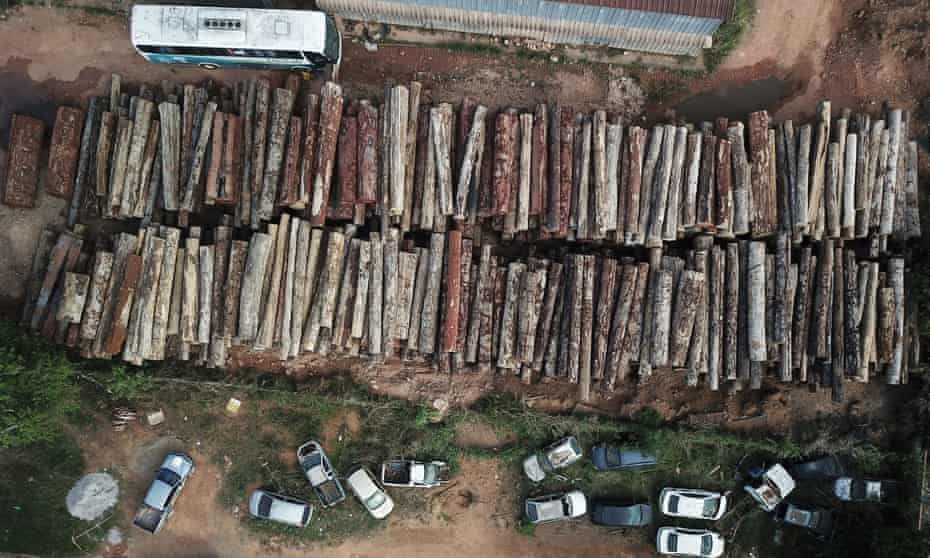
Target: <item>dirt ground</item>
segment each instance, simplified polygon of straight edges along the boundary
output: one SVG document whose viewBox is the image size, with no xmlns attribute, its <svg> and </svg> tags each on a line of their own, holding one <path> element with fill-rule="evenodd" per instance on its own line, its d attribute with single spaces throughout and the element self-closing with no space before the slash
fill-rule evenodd
<svg viewBox="0 0 930 558">
<path fill-rule="evenodd" d="M 797 118 L 811 115 L 819 99 L 832 98 L 834 109 L 878 110 L 883 101 L 912 110 L 921 134 L 929 118 L 930 70 L 926 32 L 930 27 L 930 11 L 918 0 L 765 0 L 760 6 L 753 25 L 734 54 L 711 76 L 685 80 L 667 69 L 643 72 L 643 86 L 616 94 L 623 70 L 604 66 L 482 56 L 432 47 L 382 45 L 377 52 L 366 52 L 359 43 L 347 42 L 341 78 L 349 96 L 378 98 L 385 80 L 422 80 L 428 98 L 457 102 L 466 94 L 490 105 L 524 106 L 558 100 L 581 109 L 609 107 L 633 119 L 655 85 L 676 79 L 675 92 L 647 109 L 650 116 L 684 115 L 706 109 L 747 111 L 768 107 L 776 118 Z M 51 127 L 56 105 L 76 102 L 105 90 L 112 72 L 120 73 L 126 84 L 197 81 L 207 78 L 230 82 L 255 75 L 247 71 L 213 71 L 147 64 L 130 48 L 126 18 L 85 14 L 82 10 L 22 7 L 0 22 L 0 172 L 2 176 L 10 113 L 21 112 L 40 117 Z M 572 524 L 541 529 L 535 538 L 521 537 L 510 526 L 497 524 L 504 476 L 465 460 L 460 483 L 477 493 L 474 504 L 462 508 L 451 490 L 424 519 L 398 522 L 368 539 L 354 540 L 326 550 L 328 555 L 348 558 L 488 555 L 493 556 L 604 556 L 617 554 L 615 538 L 594 535 L 586 526 Z M 833 404 L 828 392 L 811 393 L 804 387 L 781 388 L 769 383 L 762 392 L 729 394 L 684 388 L 682 374 L 660 373 L 644 385 L 626 384 L 610 397 L 597 399 L 583 410 L 629 417 L 648 404 L 668 419 L 726 420 L 729 428 L 786 431 L 796 423 L 828 414 L 891 420 L 908 391 L 876 385 L 848 385 L 846 404 Z M 578 409 L 573 386 L 560 382 L 523 386 L 518 379 L 476 374 L 449 376 L 434 373 L 421 364 L 394 362 L 376 365 L 351 360 L 308 357 L 288 363 L 284 371 L 295 378 L 346 371 L 376 392 L 413 399 L 466 405 L 498 389 L 522 393 L 533 407 L 556 412 Z M 216 509 L 221 471 L 204 462 L 187 490 L 168 529 L 157 537 L 134 537 L 132 556 L 257 556 L 268 551 L 244 534 L 233 511 Z M 4 255 L 0 269 L 0 315 L 16 316 L 37 236 L 44 226 L 60 222 L 64 202 L 40 195 L 36 210 L 0 209 L 0 252 Z M 147 431 L 132 431 L 111 445 L 108 438 L 82 440 L 92 470 L 114 467 L 128 480 L 131 502 L 137 502 L 147 484 L 154 457 L 177 442 L 157 439 Z M 280 370 L 281 366 L 258 355 L 233 354 L 233 367 Z M 464 432 L 459 436 L 489 444 L 486 432 Z M 306 548 L 275 548 L 279 556 L 304 555 Z M 332 437 L 353 426 L 349 418 L 325 434 Z M 629 548 L 623 556 L 651 555 L 646 548 Z"/>
</svg>

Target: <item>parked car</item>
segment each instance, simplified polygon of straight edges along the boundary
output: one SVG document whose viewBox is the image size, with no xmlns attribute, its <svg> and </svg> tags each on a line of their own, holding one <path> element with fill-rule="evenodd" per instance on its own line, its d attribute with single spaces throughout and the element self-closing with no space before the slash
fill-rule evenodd
<svg viewBox="0 0 930 558">
<path fill-rule="evenodd" d="M 659 498 L 659 505 L 661 513 L 668 516 L 699 519 L 716 520 L 723 516 L 727 508 L 727 497 L 717 492 L 696 489 L 664 488 L 661 492 Z"/>
<path fill-rule="evenodd" d="M 411 460 L 393 460 L 382 463 L 381 479 L 384 486 L 431 488 L 448 482 L 450 471 L 448 464 L 442 461 L 422 462 Z"/>
<path fill-rule="evenodd" d="M 252 493 L 249 500 L 249 514 L 253 517 L 298 527 L 306 527 L 311 521 L 314 507 L 308 503 L 298 499 L 256 488 Z"/>
<path fill-rule="evenodd" d="M 594 524 L 616 527 L 641 527 L 648 526 L 652 521 L 652 507 L 648 504 L 632 504 L 608 500 L 598 500 L 593 502 L 591 509 L 591 519 Z"/>
<path fill-rule="evenodd" d="M 346 478 L 346 482 L 357 498 L 373 517 L 377 519 L 383 519 L 389 515 L 393 509 L 394 502 L 379 483 L 375 476 L 364 466 L 355 466 Z"/>
<path fill-rule="evenodd" d="M 847 477 L 840 477 L 834 481 L 834 495 L 843 502 L 862 502 L 887 503 L 896 499 L 898 490 L 898 482 L 889 480 L 881 480 Z"/>
<path fill-rule="evenodd" d="M 323 507 L 330 507 L 345 499 L 346 494 L 328 457 L 322 447 L 318 442 L 311 440 L 300 446 L 297 451 L 298 461 L 300 466 Z"/>
<path fill-rule="evenodd" d="M 536 524 L 571 519 L 583 516 L 587 510 L 587 499 L 581 491 L 576 490 L 561 494 L 555 494 L 541 497 L 529 498 L 525 501 L 525 517 L 531 523 Z"/>
<path fill-rule="evenodd" d="M 657 463 L 656 458 L 637 449 L 621 449 L 617 447 L 602 444 L 592 448 L 592 459 L 595 469 L 600 470 L 608 470 L 629 469 L 652 466 Z"/>
<path fill-rule="evenodd" d="M 752 496 L 763 509 L 768 512 L 772 511 L 795 489 L 795 481 L 783 466 L 778 463 L 769 468 L 760 476 L 752 480 L 744 486 L 744 490 Z"/>
<path fill-rule="evenodd" d="M 818 538 L 827 540 L 832 537 L 833 525 L 832 511 L 823 508 L 811 507 L 785 502 L 780 505 L 776 508 L 774 518 L 777 521 L 811 530 Z"/>
<path fill-rule="evenodd" d="M 795 464 L 789 467 L 790 475 L 797 480 L 816 480 L 832 479 L 846 475 L 845 469 L 839 459 L 833 455 L 823 457 Z"/>
<path fill-rule="evenodd" d="M 568 436 L 549 446 L 543 450 L 527 457 L 523 463 L 524 471 L 532 481 L 538 482 L 544 479 L 549 472 L 566 467 L 576 462 L 582 457 L 583 453 L 580 445 L 574 436 Z"/>
<path fill-rule="evenodd" d="M 690 556 L 704 558 L 717 558 L 723 555 L 724 549 L 724 541 L 721 535 L 713 531 L 675 527 L 661 527 L 657 533 L 657 550 L 660 554 L 678 556 Z"/>
<path fill-rule="evenodd" d="M 133 523 L 140 528 L 153 534 L 159 531 L 173 511 L 176 500 L 186 482 L 194 472 L 195 468 L 192 458 L 181 452 L 171 452 L 165 458 L 146 494 L 140 507 L 135 516 Z"/>
</svg>

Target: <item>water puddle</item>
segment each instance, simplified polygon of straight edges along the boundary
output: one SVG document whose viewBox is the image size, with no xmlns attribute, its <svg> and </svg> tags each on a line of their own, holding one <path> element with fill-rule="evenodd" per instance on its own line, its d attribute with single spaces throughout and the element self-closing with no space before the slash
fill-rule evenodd
<svg viewBox="0 0 930 558">
<path fill-rule="evenodd" d="M 743 119 L 751 112 L 766 109 L 771 112 L 778 102 L 790 93 L 792 88 L 789 82 L 773 77 L 768 77 L 737 86 L 724 86 L 686 99 L 675 107 L 677 116 L 691 122 L 712 121 L 717 117 L 724 116 L 734 119 Z"/>
</svg>

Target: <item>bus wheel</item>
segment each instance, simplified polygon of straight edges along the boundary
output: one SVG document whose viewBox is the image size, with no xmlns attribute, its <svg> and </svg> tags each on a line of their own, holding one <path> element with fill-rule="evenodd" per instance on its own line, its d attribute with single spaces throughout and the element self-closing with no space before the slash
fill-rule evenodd
<svg viewBox="0 0 930 558">
<path fill-rule="evenodd" d="M 210 63 L 201 63 L 197 65 L 202 69 L 207 70 L 215 70 L 219 68 L 220 67 L 216 64 Z"/>
</svg>

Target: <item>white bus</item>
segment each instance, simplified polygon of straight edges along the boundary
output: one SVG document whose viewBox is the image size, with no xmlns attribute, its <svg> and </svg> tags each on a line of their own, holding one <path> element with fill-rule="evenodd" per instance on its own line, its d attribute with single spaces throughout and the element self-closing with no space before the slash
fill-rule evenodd
<svg viewBox="0 0 930 558">
<path fill-rule="evenodd" d="M 216 69 L 221 67 L 238 68 L 286 69 L 305 71 L 321 69 L 330 64 L 338 64 L 341 57 L 341 36 L 330 16 L 318 11 L 222 8 L 213 7 L 135 4 L 131 14 L 131 40 L 136 50 L 149 61 L 170 64 L 195 64 L 205 69 Z"/>
</svg>

